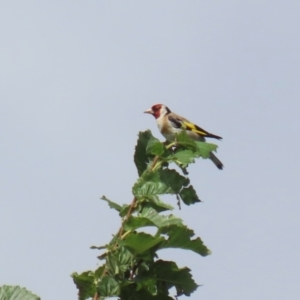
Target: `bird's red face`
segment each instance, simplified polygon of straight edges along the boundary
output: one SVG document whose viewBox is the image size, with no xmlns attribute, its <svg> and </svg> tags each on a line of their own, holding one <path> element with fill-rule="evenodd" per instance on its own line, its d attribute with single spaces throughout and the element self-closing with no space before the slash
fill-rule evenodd
<svg viewBox="0 0 300 300">
<path fill-rule="evenodd" d="M 163 114 L 170 112 L 168 108 L 165 105 L 161 104 L 157 104 L 150 107 L 152 108 L 147 110 L 143 113 L 147 113 L 152 114 L 157 120 L 161 115 L 165 115 Z"/>
</svg>

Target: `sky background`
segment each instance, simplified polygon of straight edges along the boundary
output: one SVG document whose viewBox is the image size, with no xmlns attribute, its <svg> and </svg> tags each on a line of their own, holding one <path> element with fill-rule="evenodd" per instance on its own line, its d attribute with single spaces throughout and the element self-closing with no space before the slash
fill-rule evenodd
<svg viewBox="0 0 300 300">
<path fill-rule="evenodd" d="M 121 225 L 118 215 L 99 199 L 103 195 L 121 204 L 132 201 L 131 188 L 138 176 L 132 157 L 138 132 L 148 129 L 163 140 L 152 117 L 142 113 L 154 104 L 162 103 L 207 130 L 224 138 L 219 143 L 218 156 L 226 167 L 220 172 L 209 160 L 200 160 L 190 168 L 190 178 L 203 203 L 173 211 L 201 237 L 213 253 L 205 259 L 189 251 L 173 250 L 161 252 L 161 258 L 176 260 L 179 266 L 189 266 L 197 283 L 203 285 L 188 299 L 299 300 L 300 289 L 299 190 L 300 144 L 299 137 L 300 115 L 300 1 L 111 1 L 1 1 L 0 8 L 1 45 L 0 50 L 0 195 L 1 199 L 0 220 L 1 253 L 0 258 L 0 284 L 20 285 L 32 291 L 44 300 L 77 298 L 77 290 L 69 274 L 97 268 L 99 251 L 88 249 L 92 245 L 102 245 L 108 242 Z"/>
</svg>

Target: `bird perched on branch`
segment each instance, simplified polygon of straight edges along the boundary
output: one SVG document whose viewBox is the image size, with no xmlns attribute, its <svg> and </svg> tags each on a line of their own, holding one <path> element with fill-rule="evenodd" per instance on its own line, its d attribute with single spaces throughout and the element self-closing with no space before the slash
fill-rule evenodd
<svg viewBox="0 0 300 300">
<path fill-rule="evenodd" d="M 151 114 L 155 117 L 158 127 L 160 131 L 167 141 L 174 141 L 175 137 L 175 133 L 178 133 L 185 129 L 189 137 L 196 141 L 205 141 L 205 138 L 214 138 L 219 140 L 223 138 L 222 137 L 212 134 L 203 129 L 184 118 L 174 113 L 166 106 L 162 104 L 156 104 L 149 109 L 144 112 L 145 113 Z M 223 164 L 211 151 L 210 158 L 213 162 L 219 169 L 223 169 Z"/>
</svg>

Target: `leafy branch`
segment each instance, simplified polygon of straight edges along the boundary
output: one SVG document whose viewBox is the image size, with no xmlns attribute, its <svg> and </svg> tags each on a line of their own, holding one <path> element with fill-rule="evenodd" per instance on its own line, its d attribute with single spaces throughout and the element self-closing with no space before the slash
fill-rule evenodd
<svg viewBox="0 0 300 300">
<path fill-rule="evenodd" d="M 134 160 L 139 176 L 132 189 L 133 197 L 131 204 L 122 206 L 104 197 L 101 198 L 108 203 L 109 207 L 117 211 L 122 219 L 120 228 L 108 244 L 98 247 L 93 246 L 92 249 L 105 250 L 98 258 L 103 261 L 103 265 L 93 271 L 87 271 L 80 274 L 73 272 L 72 277 L 79 291 L 79 300 L 89 299 L 100 300 L 118 296 L 122 300 L 168 300 L 175 299 L 169 296 L 169 289 L 175 287 L 177 293 L 176 297 L 182 295 L 188 296 L 197 289 L 198 285 L 194 281 L 188 268 L 179 268 L 175 262 L 158 259 L 159 250 L 170 248 L 178 248 L 192 251 L 204 257 L 211 253 L 199 237 L 194 238 L 194 231 L 183 224 L 181 219 L 171 214 L 164 213 L 173 210 L 172 206 L 162 201 L 159 196 L 166 194 L 172 194 L 176 196 L 180 209 L 181 203 L 191 205 L 200 202 L 199 198 L 187 175 L 187 167 L 199 157 L 209 158 L 211 152 L 216 150 L 216 145 L 203 142 L 196 142 L 190 139 L 185 132 L 178 134 L 174 142 L 166 145 L 153 137 L 150 131 L 139 132 L 138 142 L 135 149 Z M 152 227 L 156 230 L 155 234 L 150 234 L 143 231 L 144 227 Z M 176 164 L 182 171 L 183 175 L 174 169 L 169 168 L 169 164 Z"/>
</svg>

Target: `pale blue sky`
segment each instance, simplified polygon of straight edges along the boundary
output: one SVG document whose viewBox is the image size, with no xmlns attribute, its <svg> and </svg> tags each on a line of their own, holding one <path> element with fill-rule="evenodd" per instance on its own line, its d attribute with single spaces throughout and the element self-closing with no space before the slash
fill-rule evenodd
<svg viewBox="0 0 300 300">
<path fill-rule="evenodd" d="M 300 40 L 300 1 L 68 1 L 61 1 L 1 1 L 0 8 L 1 44 L 0 51 L 0 168 L 0 195 L 1 199 L 0 222 L 1 251 L 0 262 L 0 284 L 22 285 L 40 296 L 43 300 L 62 299 L 76 299 L 77 291 L 69 275 L 75 271 L 80 272 L 97 267 L 97 251 L 88 249 L 92 245 L 105 244 L 118 229 L 120 222 L 117 215 L 98 199 L 102 194 L 119 203 L 129 203 L 132 199 L 131 188 L 137 177 L 132 158 L 138 132 L 147 129 L 160 138 L 154 119 L 141 113 L 155 103 L 162 103 L 211 132 L 224 137 L 217 154 L 225 166 L 224 171 L 218 171 L 210 161 L 200 161 L 190 169 L 191 180 L 204 203 L 174 211 L 200 236 L 212 251 L 212 256 L 203 258 L 189 252 L 177 250 L 161 252 L 161 258 L 174 258 L 180 266 L 190 267 L 197 283 L 203 285 L 189 299 L 297 300 L 300 293 L 299 186 Z"/>
</svg>

